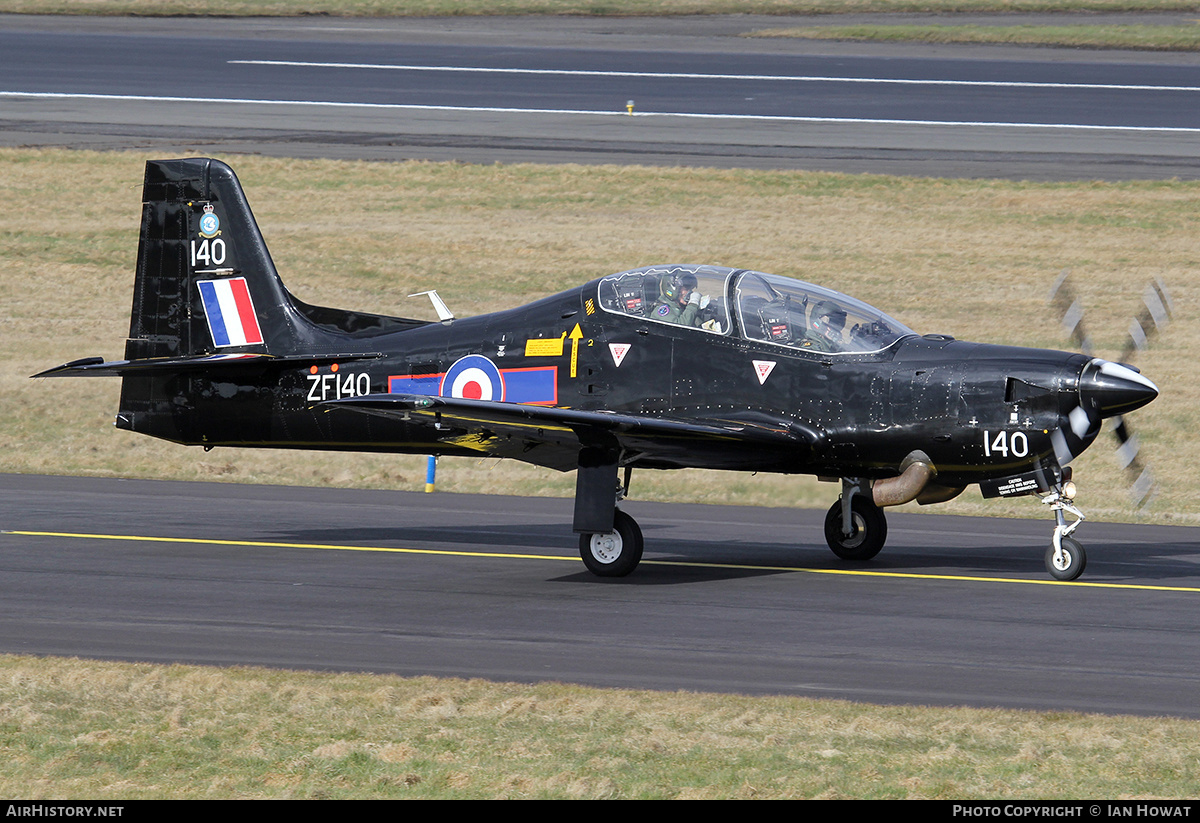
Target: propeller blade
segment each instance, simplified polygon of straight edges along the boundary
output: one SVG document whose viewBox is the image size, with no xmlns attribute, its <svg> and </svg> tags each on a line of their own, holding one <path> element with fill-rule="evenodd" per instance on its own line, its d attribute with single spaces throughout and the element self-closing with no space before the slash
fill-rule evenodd
<svg viewBox="0 0 1200 823">
<path fill-rule="evenodd" d="M 1173 308 L 1171 299 L 1162 280 L 1157 278 L 1150 283 L 1143 294 L 1143 311 L 1130 323 L 1129 337 L 1123 349 L 1119 362 L 1129 362 L 1135 352 L 1139 352 L 1145 349 L 1151 339 L 1168 325 Z"/>
<path fill-rule="evenodd" d="M 1118 441 L 1117 453 L 1118 459 L 1129 478 L 1131 499 L 1137 508 L 1144 508 L 1151 498 L 1154 483 L 1152 474 L 1148 466 L 1143 465 L 1139 458 L 1140 443 L 1123 418 L 1119 416 L 1113 419 L 1113 431 Z"/>
<path fill-rule="evenodd" d="M 1091 341 L 1084 329 L 1082 321 L 1083 312 L 1081 303 L 1076 297 L 1068 279 L 1071 270 L 1067 269 L 1060 274 L 1051 291 L 1049 302 L 1060 316 L 1063 328 L 1069 333 L 1081 352 L 1089 356 L 1093 355 Z"/>
<path fill-rule="evenodd" d="M 1130 322 L 1129 335 L 1121 354 L 1121 362 L 1129 362 L 1135 354 L 1144 350 L 1152 339 L 1169 324 L 1173 308 L 1171 297 L 1162 280 L 1157 278 L 1146 287 L 1143 296 L 1143 311 Z M 1113 431 L 1118 441 L 1117 454 L 1130 482 L 1130 496 L 1135 506 L 1140 509 L 1148 504 L 1152 496 L 1154 483 L 1151 470 L 1139 460 L 1140 443 L 1121 415 L 1113 419 Z"/>
</svg>

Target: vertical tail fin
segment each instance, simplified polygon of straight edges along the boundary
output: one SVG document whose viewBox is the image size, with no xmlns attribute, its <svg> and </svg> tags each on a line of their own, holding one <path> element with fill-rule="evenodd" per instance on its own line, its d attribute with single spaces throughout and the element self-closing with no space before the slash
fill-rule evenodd
<svg viewBox="0 0 1200 823">
<path fill-rule="evenodd" d="M 429 322 L 309 305 L 291 296 L 280 279 L 234 172 L 226 165 L 210 158 L 147 161 L 143 189 L 143 209 L 129 334 L 123 361 L 107 362 L 98 357 L 76 360 L 34 376 L 118 375 L 123 379 L 116 427 L 193 445 L 261 444 L 272 442 L 281 402 L 292 412 L 304 403 L 304 384 L 296 379 L 297 364 L 308 370 L 320 363 L 381 358 L 379 339 L 425 325 Z M 310 419 L 302 420 L 319 439 L 319 429 Z"/>
<path fill-rule="evenodd" d="M 146 162 L 142 220 L 129 336 L 125 348 L 126 361 L 249 352 L 277 355 L 293 353 L 312 340 L 314 328 L 301 317 L 279 277 L 233 170 L 213 159 L 197 158 Z M 116 426 L 182 443 L 207 442 L 210 428 L 237 431 L 237 426 L 222 420 L 211 409 L 199 414 L 196 406 L 211 388 L 208 377 L 169 372 L 124 374 Z M 262 439 L 268 418 L 262 414 L 245 424 L 235 438 Z"/>
<path fill-rule="evenodd" d="M 296 350 L 312 330 L 299 315 L 274 266 L 236 175 L 230 167 L 211 158 L 147 161 L 143 191 L 143 211 L 130 330 L 125 353 L 126 360 L 243 351 L 283 354 Z"/>
</svg>

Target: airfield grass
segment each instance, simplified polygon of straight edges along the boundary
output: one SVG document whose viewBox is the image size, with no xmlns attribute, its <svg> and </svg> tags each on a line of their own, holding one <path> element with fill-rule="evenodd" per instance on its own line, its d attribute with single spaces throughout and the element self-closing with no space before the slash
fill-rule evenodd
<svg viewBox="0 0 1200 823">
<path fill-rule="evenodd" d="M 1200 11 L 1200 3 L 1183 0 L 473 0 L 465 3 L 460 0 L 0 0 L 0 13 L 95 15 L 182 16 L 339 16 L 350 17 L 571 15 L 600 17 L 619 16 L 748 15 L 812 15 L 832 18 L 840 14 L 892 14 L 919 13 L 947 15 L 945 22 L 937 25 L 909 25 L 899 16 L 894 23 L 828 24 L 748 30 L 743 35 L 749 37 L 1023 45 L 1082 48 L 1193 51 L 1200 47 L 1200 25 L 1158 24 L 1088 24 L 1087 13 Z M 972 24 L 954 22 L 953 14 L 990 14 L 1051 13 L 1078 13 L 1081 21 L 1074 25 Z"/>
<path fill-rule="evenodd" d="M 1195 51 L 1200 48 L 1200 20 L 1185 24 L 1157 25 L 1153 24 L 1103 25 L 976 25 L 954 24 L 921 25 L 889 23 L 771 28 L 747 32 L 745 36 L 758 37 L 869 41 L 1048 46 L 1078 48 L 1151 50 L 1156 51 Z"/>
<path fill-rule="evenodd" d="M 1134 509 L 1107 433 L 1075 463 L 1081 506 L 1091 519 L 1191 523 L 1200 521 L 1200 439 L 1200 386 L 1191 371 L 1198 344 L 1196 267 L 1200 264 L 1200 182 L 1052 183 L 926 179 L 822 173 L 610 166 L 478 165 L 421 162 L 383 163 L 243 157 L 227 158 L 238 172 L 281 274 L 297 297 L 314 304 L 434 319 L 427 300 L 406 295 L 436 287 L 459 316 L 515 306 L 597 276 L 648 263 L 690 261 L 754 268 L 833 286 L 881 307 L 920 332 L 941 332 L 976 341 L 1056 348 L 1071 347 L 1046 299 L 1057 274 L 1070 268 L 1098 354 L 1117 357 L 1147 281 L 1161 277 L 1174 297 L 1175 321 L 1136 362 L 1163 389 L 1159 400 L 1130 417 L 1159 482 L 1156 497 L 1144 513 Z M 6 216 L 0 227 L 0 449 L 3 471 L 420 490 L 424 485 L 424 457 L 231 449 L 204 452 L 117 430 L 112 426 L 120 382 L 110 378 L 28 380 L 34 372 L 86 355 L 120 359 L 128 324 L 145 154 L 0 149 L 0 192 Z M 634 473 L 632 493 L 638 499 L 786 506 L 829 506 L 839 489 L 806 477 L 691 471 Z M 570 497 L 574 476 L 490 459 L 444 458 L 439 465 L 438 492 L 489 492 Z M 1034 498 L 985 502 L 974 490 L 931 511 L 1047 517 Z"/>
<path fill-rule="evenodd" d="M 1196 721 L 1017 711 L 865 706 L 800 698 L 593 689 L 561 684 L 527 684 L 238 668 L 231 669 L 0 656 L 0 795 L 20 799 L 495 798 L 817 798 L 946 799 L 1193 798 L 1200 795 L 1200 725 Z"/>
</svg>

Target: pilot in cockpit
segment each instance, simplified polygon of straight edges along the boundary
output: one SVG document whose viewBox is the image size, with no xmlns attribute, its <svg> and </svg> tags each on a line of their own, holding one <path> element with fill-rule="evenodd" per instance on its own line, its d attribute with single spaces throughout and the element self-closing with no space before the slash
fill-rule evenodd
<svg viewBox="0 0 1200 823">
<path fill-rule="evenodd" d="M 834 301 L 820 301 L 813 309 L 804 336 L 804 346 L 823 352 L 837 352 L 843 349 L 843 332 L 847 317 L 845 310 Z"/>
<path fill-rule="evenodd" d="M 702 297 L 697 289 L 698 281 L 694 274 L 687 273 L 677 277 L 664 277 L 660 284 L 660 299 L 652 314 L 656 319 L 681 325 L 696 327 L 700 326 L 699 314 L 701 307 Z"/>
</svg>

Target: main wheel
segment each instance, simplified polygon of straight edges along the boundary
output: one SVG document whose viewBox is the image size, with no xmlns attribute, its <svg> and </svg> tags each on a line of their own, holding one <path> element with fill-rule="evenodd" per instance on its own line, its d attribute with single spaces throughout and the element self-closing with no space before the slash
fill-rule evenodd
<svg viewBox="0 0 1200 823">
<path fill-rule="evenodd" d="M 1068 536 L 1061 539 L 1062 554 L 1061 558 L 1056 560 L 1053 542 L 1048 548 L 1045 555 L 1045 564 L 1048 571 L 1055 579 L 1067 581 L 1077 579 L 1083 572 L 1086 566 L 1086 554 L 1079 542 Z"/>
<path fill-rule="evenodd" d="M 825 521 L 825 534 L 829 547 L 841 559 L 853 561 L 865 561 L 874 558 L 882 548 L 886 540 L 887 526 L 884 512 L 870 500 L 857 495 L 851 499 L 851 522 L 852 532 L 848 537 L 842 533 L 842 504 L 840 500 L 832 504 Z"/>
<path fill-rule="evenodd" d="M 614 514 L 614 531 L 609 533 L 589 533 L 580 535 L 580 551 L 582 559 L 589 571 L 600 577 L 621 577 L 630 574 L 640 562 L 643 551 L 643 538 L 639 527 L 632 517 L 617 509 Z"/>
</svg>

